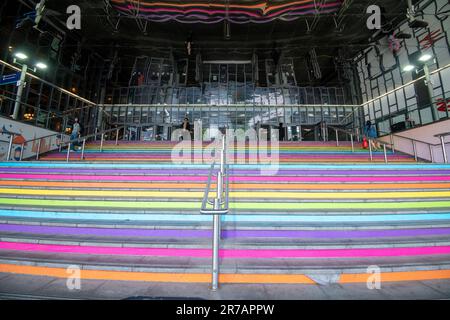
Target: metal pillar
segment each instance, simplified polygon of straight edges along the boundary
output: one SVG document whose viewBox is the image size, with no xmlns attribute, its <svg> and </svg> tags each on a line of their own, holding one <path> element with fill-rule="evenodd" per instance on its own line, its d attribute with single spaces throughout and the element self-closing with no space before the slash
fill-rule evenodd
<svg viewBox="0 0 450 320">
<path fill-rule="evenodd" d="M 433 120 L 434 122 L 439 120 L 439 115 L 436 108 L 435 108 L 433 99 L 434 95 L 434 90 L 431 81 L 430 73 L 428 65 L 425 62 L 423 69 L 425 74 L 425 78 L 426 84 L 430 98 L 430 102 L 432 113 Z"/>
<path fill-rule="evenodd" d="M 13 119 L 17 121 L 19 114 L 20 110 L 20 106 L 23 92 L 23 90 L 25 86 L 26 75 L 28 68 L 27 64 L 23 64 L 22 67 L 20 81 L 17 92 L 16 100 L 15 102 L 13 114 Z"/>
</svg>

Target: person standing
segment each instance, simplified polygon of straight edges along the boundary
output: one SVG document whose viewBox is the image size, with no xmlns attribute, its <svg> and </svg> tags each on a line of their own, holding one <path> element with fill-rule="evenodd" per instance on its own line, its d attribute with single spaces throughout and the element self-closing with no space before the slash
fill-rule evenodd
<svg viewBox="0 0 450 320">
<path fill-rule="evenodd" d="M 78 118 L 75 118 L 74 123 L 72 129 L 70 140 L 72 141 L 78 139 L 80 134 L 81 134 L 81 126 L 79 123 L 79 122 Z M 76 142 L 72 142 L 71 145 L 71 150 L 74 151 L 75 151 L 75 146 Z"/>
</svg>

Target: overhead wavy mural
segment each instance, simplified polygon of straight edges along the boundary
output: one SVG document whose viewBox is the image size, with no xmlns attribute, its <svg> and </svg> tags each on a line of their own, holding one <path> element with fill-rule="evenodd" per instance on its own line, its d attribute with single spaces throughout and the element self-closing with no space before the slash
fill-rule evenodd
<svg viewBox="0 0 450 320">
<path fill-rule="evenodd" d="M 272 1 L 262 1 L 251 4 L 233 3 L 228 4 L 224 1 L 214 3 L 210 2 L 187 2 L 182 3 L 176 2 L 139 1 L 135 0 L 110 0 L 111 4 L 115 8 L 122 14 L 147 19 L 151 21 L 158 22 L 176 21 L 182 23 L 197 23 L 212 24 L 227 20 L 232 23 L 238 24 L 253 23 L 267 23 L 277 19 L 285 21 L 292 21 L 297 19 L 304 15 L 318 13 L 325 14 L 335 12 L 339 10 L 344 0 L 326 0 L 320 1 L 316 0 L 286 1 L 282 3 L 272 3 Z"/>
</svg>

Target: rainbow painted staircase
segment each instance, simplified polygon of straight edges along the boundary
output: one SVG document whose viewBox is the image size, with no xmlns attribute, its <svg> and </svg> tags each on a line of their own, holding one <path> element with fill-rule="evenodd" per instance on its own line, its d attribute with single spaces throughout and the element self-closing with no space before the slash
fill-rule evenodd
<svg viewBox="0 0 450 320">
<path fill-rule="evenodd" d="M 281 166 L 276 176 L 261 176 L 260 165 L 233 165 L 230 169 L 230 214 L 222 218 L 222 234 L 220 283 L 298 283 L 315 284 L 367 282 L 369 265 L 381 268 L 381 281 L 400 281 L 450 278 L 450 165 L 415 163 L 409 156 L 389 153 L 389 164 L 385 165 L 382 152 L 375 155 L 375 163 L 368 162 L 368 152 L 357 148 L 353 154 L 348 144 L 337 147 L 331 143 L 284 143 L 281 147 Z M 170 157 L 171 143 L 121 143 L 117 146 L 107 143 L 101 153 L 95 143 L 88 146 L 84 163 L 79 161 L 80 153 L 72 153 L 70 163 L 63 162 L 65 152 L 48 154 L 40 162 L 0 163 L 0 272 L 67 277 L 66 267 L 76 265 L 82 268 L 82 279 L 99 279 L 168 282 L 211 282 L 211 216 L 200 215 L 199 211 L 210 165 L 194 164 L 171 164 Z"/>
</svg>

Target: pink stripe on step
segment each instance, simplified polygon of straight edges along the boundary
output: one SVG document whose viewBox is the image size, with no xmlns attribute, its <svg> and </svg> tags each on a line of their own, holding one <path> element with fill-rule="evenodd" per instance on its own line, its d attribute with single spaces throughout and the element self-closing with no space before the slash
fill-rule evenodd
<svg viewBox="0 0 450 320">
<path fill-rule="evenodd" d="M 220 256 L 224 258 L 348 258 L 402 256 L 441 255 L 450 254 L 450 246 L 436 246 L 434 247 L 420 247 L 368 249 L 325 249 L 299 250 L 291 249 L 269 250 L 236 250 L 224 249 L 220 251 Z M 165 248 L 136 248 L 85 246 L 51 245 L 5 242 L 0 242 L 0 250 L 27 251 L 35 251 L 53 253 L 63 253 L 101 255 L 156 256 L 177 257 L 211 258 L 211 249 L 187 249 Z"/>
<path fill-rule="evenodd" d="M 421 181 L 448 181 L 450 176 L 361 176 L 261 176 L 230 176 L 230 182 L 398 182 Z M 51 180 L 62 181 L 66 180 L 70 181 L 73 180 L 77 181 L 81 180 L 90 181 L 177 181 L 181 182 L 196 181 L 206 181 L 208 176 L 192 176 L 188 175 L 184 176 L 176 175 L 164 176 L 166 175 L 144 176 L 138 176 L 126 175 L 122 176 L 108 175 L 83 175 L 43 174 L 0 174 L 0 179 L 28 179 Z"/>
</svg>

